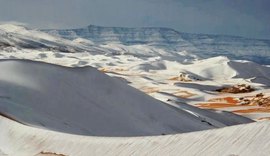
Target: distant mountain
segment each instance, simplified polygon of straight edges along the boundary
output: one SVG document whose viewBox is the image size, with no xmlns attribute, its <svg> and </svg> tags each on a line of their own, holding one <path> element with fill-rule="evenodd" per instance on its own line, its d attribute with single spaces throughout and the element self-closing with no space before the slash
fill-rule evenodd
<svg viewBox="0 0 270 156">
<path fill-rule="evenodd" d="M 103 49 L 96 47 L 93 45 L 89 45 L 78 43 L 78 41 L 73 42 L 69 40 L 61 38 L 62 37 L 56 37 L 40 31 L 31 29 L 23 26 L 10 24 L 3 24 L 1 25 L 0 26 L 0 50 L 11 51 L 23 49 L 39 50 L 44 51 L 50 51 L 71 52 L 81 52 L 85 51 L 92 52 L 99 52 L 101 53 Z"/>
<path fill-rule="evenodd" d="M 144 28 L 135 28 L 113 27 L 104 27 L 91 25 L 84 28 L 74 29 L 54 30 L 56 29 L 42 30 L 43 31 L 49 33 L 49 34 L 71 40 L 79 38 L 87 39 L 97 44 L 118 43 L 126 45 L 139 45 L 145 44 L 171 51 L 186 51 L 194 54 L 202 58 L 206 58 L 223 55 L 228 57 L 231 59 L 240 59 L 253 61 L 262 64 L 269 64 L 270 60 L 270 40 L 252 39 L 234 36 L 216 35 L 198 34 L 184 33 L 168 28 L 156 28 L 152 27 Z"/>
<path fill-rule="evenodd" d="M 104 27 L 91 25 L 85 28 L 76 29 L 58 30 L 43 30 L 46 32 L 68 39 L 72 40 L 78 38 L 78 37 L 92 40 L 96 42 L 102 43 L 107 42 L 114 42 L 128 44 L 137 44 L 158 43 L 162 43 L 175 44 L 184 41 L 181 37 L 180 33 L 172 29 L 166 28 L 134 28 L 112 27 Z"/>
</svg>

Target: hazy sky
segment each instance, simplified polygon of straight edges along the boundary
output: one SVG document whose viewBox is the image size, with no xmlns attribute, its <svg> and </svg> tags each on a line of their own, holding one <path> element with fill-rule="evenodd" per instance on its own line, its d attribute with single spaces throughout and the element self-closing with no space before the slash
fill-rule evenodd
<svg viewBox="0 0 270 156">
<path fill-rule="evenodd" d="M 90 24 L 105 26 L 147 27 L 145 26 L 164 27 L 170 27 L 183 32 L 236 35 L 254 38 L 266 38 L 270 39 L 270 0 L 0 0 L 0 21 L 15 21 L 29 24 L 30 26 L 40 28 L 74 28 L 86 26 Z"/>
</svg>

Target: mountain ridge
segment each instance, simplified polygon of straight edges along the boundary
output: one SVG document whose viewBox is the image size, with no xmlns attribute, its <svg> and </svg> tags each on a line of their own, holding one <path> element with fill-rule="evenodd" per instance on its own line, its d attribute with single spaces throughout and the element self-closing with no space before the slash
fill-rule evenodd
<svg viewBox="0 0 270 156">
<path fill-rule="evenodd" d="M 218 56 L 223 55 L 228 57 L 231 59 L 237 59 L 254 61 L 254 62 L 262 64 L 269 64 L 270 60 L 270 40 L 260 39 L 251 39 L 242 37 L 225 35 L 219 35 L 197 34 L 179 32 L 173 29 L 167 28 L 155 28 L 151 27 L 147 28 L 136 28 L 114 27 L 106 27 L 90 25 L 86 27 L 77 29 L 67 29 L 57 30 L 55 29 L 41 30 L 55 36 L 61 37 L 66 39 L 73 40 L 77 38 L 83 38 L 99 44 L 117 43 L 122 44 L 127 46 L 134 45 L 151 45 L 152 47 L 156 47 L 161 48 L 167 51 L 175 52 L 186 51 L 194 54 L 202 58 L 206 58 Z"/>
<path fill-rule="evenodd" d="M 238 35 L 222 34 L 217 34 L 209 33 L 211 34 L 205 33 L 196 33 L 180 31 L 173 28 L 167 27 L 157 27 L 151 26 L 147 27 L 134 27 L 116 26 L 106 26 L 91 24 L 89 24 L 89 25 L 81 27 L 69 28 L 45 28 L 39 29 L 37 30 L 43 31 L 58 30 L 71 30 L 84 28 L 91 27 L 111 28 L 116 28 L 133 29 L 164 29 L 171 30 L 180 33 L 184 34 L 197 35 L 202 35 L 217 36 L 230 37 L 246 39 L 254 40 L 269 41 L 270 41 L 270 39 L 264 38 L 255 38 L 242 36 Z"/>
<path fill-rule="evenodd" d="M 203 59 L 220 56 L 225 56 L 233 60 L 247 60 L 262 64 L 269 65 L 270 59 L 270 40 L 263 40 L 249 39 L 238 37 L 223 36 L 182 33 L 169 28 L 124 28 L 95 26 L 91 25 L 88 27 L 79 29 L 49 30 L 40 30 L 30 29 L 26 27 L 10 25 L 11 26 L 0 25 L 0 48 L 4 48 L 8 51 L 15 51 L 4 47 L 13 47 L 25 49 L 29 49 L 34 48 L 42 50 L 50 50 L 62 52 L 77 52 L 90 51 L 97 54 L 106 53 L 110 53 L 118 55 L 127 55 L 127 54 L 147 56 L 149 55 L 154 56 L 160 56 L 160 52 L 165 51 L 164 56 L 177 56 L 183 52 L 196 56 L 198 58 Z"/>
</svg>

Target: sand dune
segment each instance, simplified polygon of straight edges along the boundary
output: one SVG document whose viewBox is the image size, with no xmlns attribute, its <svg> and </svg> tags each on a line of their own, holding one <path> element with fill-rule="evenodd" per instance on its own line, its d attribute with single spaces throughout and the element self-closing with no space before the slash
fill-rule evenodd
<svg viewBox="0 0 270 156">
<path fill-rule="evenodd" d="M 180 33 L 167 29 L 117 29 L 107 28 L 95 37 L 90 31 L 84 34 L 84 29 L 59 31 L 48 30 L 53 36 L 41 31 L 14 25 L 0 25 L 0 155 L 23 156 L 42 156 L 51 155 L 55 156 L 76 155 L 136 155 L 188 155 L 269 155 L 269 122 L 263 122 L 251 123 L 255 121 L 269 120 L 269 105 L 254 105 L 242 104 L 244 98 L 254 98 L 258 94 L 263 93 L 266 97 L 270 97 L 270 67 L 248 61 L 233 59 L 246 58 L 259 62 L 267 62 L 267 52 L 268 46 L 264 44 L 250 49 L 248 56 L 244 56 L 248 43 L 264 43 L 265 41 L 219 36 L 204 36 Z M 221 88 L 233 86 L 237 84 L 244 84 L 252 86 L 252 92 L 237 94 L 216 92 Z M 263 52 L 259 57 L 253 55 L 255 50 Z M 113 33 L 106 34 L 107 30 L 120 30 Z M 222 44 L 233 42 L 229 39 L 234 39 L 238 44 Z M 213 55 L 213 51 L 218 52 Z M 223 49 L 232 51 L 227 52 Z"/>
<path fill-rule="evenodd" d="M 77 134 L 97 136 L 133 136 L 154 135 L 169 134 L 187 132 L 202 130 L 225 126 L 225 124 L 216 124 L 210 120 L 208 124 L 206 119 L 204 120 L 195 115 L 196 111 L 189 113 L 185 110 L 171 107 L 129 86 L 120 80 L 108 76 L 91 67 L 77 68 L 68 68 L 45 63 L 22 60 L 7 60 L 0 62 L 0 84 L 1 88 L 0 92 L 1 98 L 0 110 L 2 114 L 5 114 L 25 124 L 71 133 Z M 235 116 L 234 120 L 240 123 L 246 123 L 251 121 Z M 218 121 L 226 123 L 228 119 Z M 203 114 L 207 117 L 207 111 Z M 216 113 L 215 116 L 220 116 Z"/>
<path fill-rule="evenodd" d="M 209 155 L 214 156 L 218 155 L 222 156 L 235 155 L 253 155 L 268 156 L 270 152 L 270 133 L 269 135 L 270 125 L 269 121 L 265 122 L 260 122 L 229 127 L 218 129 L 196 132 L 181 134 L 150 137 L 117 137 L 113 138 L 109 137 L 94 137 L 65 134 L 26 126 L 5 118 L 0 117 L 0 146 L 0 154 L 4 155 L 29 156 L 43 156 L 50 154 L 54 156 L 74 156 L 103 155 L 156 155 Z"/>
</svg>

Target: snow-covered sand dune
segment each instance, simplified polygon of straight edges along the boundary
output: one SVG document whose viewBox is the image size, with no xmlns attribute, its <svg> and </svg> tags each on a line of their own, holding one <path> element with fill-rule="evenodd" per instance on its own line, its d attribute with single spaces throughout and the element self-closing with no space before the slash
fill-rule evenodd
<svg viewBox="0 0 270 156">
<path fill-rule="evenodd" d="M 212 156 L 227 156 L 231 155 L 236 156 L 256 155 L 261 156 L 268 156 L 270 152 L 270 125 L 269 121 L 234 126 L 211 130 L 188 133 L 172 135 L 148 137 L 118 137 L 114 138 L 108 137 L 94 137 L 73 135 L 40 129 L 26 126 L 0 116 L 0 155 L 21 156 L 45 156 L 49 155 L 54 156 L 78 156 L 101 155 L 153 155 L 172 155 L 199 156 L 203 155 Z"/>
<path fill-rule="evenodd" d="M 258 93 L 262 92 L 268 94 L 267 87 L 270 83 L 269 78 L 270 68 L 253 62 L 232 60 L 225 56 L 214 57 L 205 59 L 201 59 L 192 51 L 177 51 L 182 49 L 169 48 L 167 40 L 173 40 L 177 41 L 177 37 L 163 36 L 164 30 L 169 31 L 175 35 L 178 33 L 167 29 L 131 29 L 114 32 L 116 34 L 107 34 L 108 32 L 102 29 L 100 30 L 103 34 L 104 39 L 115 39 L 106 36 L 114 35 L 117 38 L 119 32 L 123 42 L 126 37 L 131 41 L 134 40 L 147 40 L 147 44 L 143 43 L 139 43 L 105 42 L 96 43 L 95 38 L 89 40 L 86 36 L 97 31 L 91 31 L 85 34 L 84 38 L 75 35 L 69 32 L 66 35 L 75 40 L 72 41 L 57 37 L 35 30 L 15 25 L 1 25 L 0 30 L 5 34 L 1 40 L 14 40 L 13 46 L 7 45 L 0 46 L 1 51 L 0 56 L 1 59 L 26 59 L 39 61 L 71 67 L 77 67 L 92 66 L 109 75 L 115 77 L 132 86 L 166 103 L 170 103 L 167 101 L 186 103 L 193 105 L 210 100 L 217 97 L 232 96 L 238 98 L 246 95 L 221 95 L 213 91 L 224 86 L 239 84 L 251 84 L 257 91 L 249 95 L 255 96 Z M 56 46 L 60 44 L 64 47 L 72 46 L 86 48 L 87 51 L 83 52 L 62 51 L 58 48 L 53 50 L 49 48 L 26 48 L 21 45 L 21 36 L 25 39 L 25 44 L 31 44 L 31 41 L 36 41 L 46 45 L 48 41 L 53 44 L 49 46 Z M 260 115 L 248 114 L 241 114 L 255 120 L 262 118 L 268 117 L 267 112 Z M 135 39 L 125 33 L 139 33 Z M 233 111 L 243 107 L 238 106 L 233 109 L 221 109 Z M 241 51 L 241 47 L 236 46 L 234 50 Z M 252 50 L 259 51 L 259 47 L 254 46 Z M 170 42 L 170 45 L 178 44 L 178 42 Z M 97 34 L 99 39 L 103 36 Z M 249 107 L 243 106 L 244 110 Z M 245 39 L 242 44 L 246 44 Z"/>
<path fill-rule="evenodd" d="M 70 68 L 43 63 L 24 60 L 6 60 L 0 62 L 0 112 L 5 115 L 25 124 L 32 125 L 59 131 L 77 134 L 99 136 L 131 136 L 156 135 L 178 133 L 202 130 L 231 125 L 251 122 L 251 120 L 236 116 L 216 122 L 214 118 L 208 122 L 203 120 L 197 116 L 192 113 L 175 108 L 169 106 L 129 86 L 125 83 L 116 78 L 112 78 L 97 70 L 91 67 L 77 68 Z M 207 117 L 207 112 L 203 114 Z M 216 112 L 215 116 L 220 116 Z M 231 120 L 235 122 L 228 122 Z"/>
<path fill-rule="evenodd" d="M 270 67 L 262 64 L 269 64 L 269 41 L 265 40 L 246 39 L 241 37 L 208 35 L 180 33 L 168 28 L 107 28 L 92 26 L 85 29 L 59 30 L 50 30 L 43 32 L 16 25 L 0 25 L 0 151 L 0 155 L 22 156 L 41 155 L 89 155 L 89 153 L 96 155 L 213 155 L 269 155 L 269 122 L 249 123 L 253 120 L 270 120 L 269 105 L 256 103 L 245 103 L 245 100 L 260 97 L 270 97 Z M 237 94 L 229 93 L 221 93 L 216 90 L 237 84 L 249 84 L 254 92 Z M 242 60 L 234 60 L 239 58 L 252 60 L 261 64 Z M 236 115 L 230 112 L 238 113 L 243 116 Z"/>
</svg>

